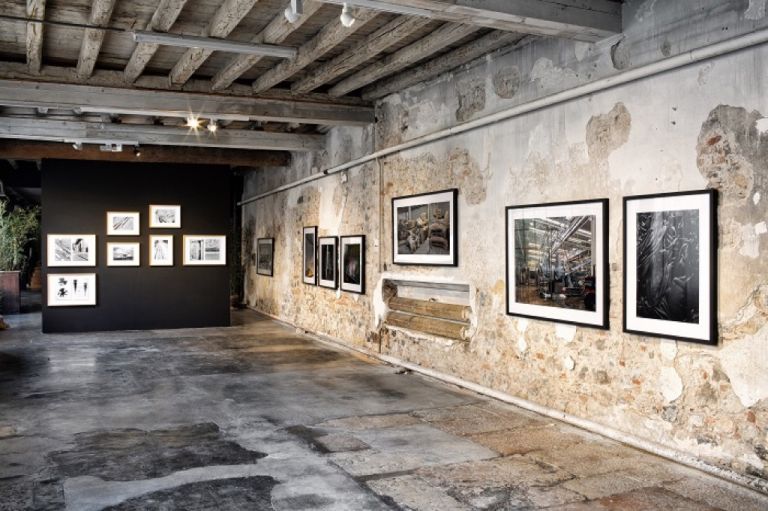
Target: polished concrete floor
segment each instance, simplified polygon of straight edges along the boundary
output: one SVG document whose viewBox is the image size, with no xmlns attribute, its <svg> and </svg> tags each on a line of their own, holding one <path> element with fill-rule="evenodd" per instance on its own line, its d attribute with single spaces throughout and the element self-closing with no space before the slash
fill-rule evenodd
<svg viewBox="0 0 768 511">
<path fill-rule="evenodd" d="M 52 335 L 39 334 L 39 313 L 10 317 L 14 329 L 0 333 L 0 509 L 145 510 L 245 509 L 250 510 L 505 510 L 542 509 L 573 510 L 767 510 L 768 500 L 749 491 L 552 420 L 333 349 L 250 312 L 235 313 L 236 327 L 215 329 Z"/>
</svg>

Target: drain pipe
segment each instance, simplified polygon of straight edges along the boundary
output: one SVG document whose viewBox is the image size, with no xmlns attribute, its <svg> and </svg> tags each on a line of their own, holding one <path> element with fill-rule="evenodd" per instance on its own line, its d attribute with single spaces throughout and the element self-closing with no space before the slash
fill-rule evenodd
<svg viewBox="0 0 768 511">
<path fill-rule="evenodd" d="M 326 169 L 321 172 L 281 186 L 267 192 L 244 199 L 237 204 L 241 206 L 339 172 L 394 154 L 487 126 L 551 106 L 659 74 L 692 64 L 768 42 L 768 29 L 761 29 L 756 31 L 724 41 L 716 43 L 633 69 L 561 92 L 557 93 L 492 114 L 397 145 L 377 151 L 366 156 Z"/>
</svg>

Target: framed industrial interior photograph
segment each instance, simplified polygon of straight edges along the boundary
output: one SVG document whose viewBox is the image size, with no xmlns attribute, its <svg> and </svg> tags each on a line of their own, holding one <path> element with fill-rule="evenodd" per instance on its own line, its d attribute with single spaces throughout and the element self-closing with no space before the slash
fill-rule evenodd
<svg viewBox="0 0 768 511">
<path fill-rule="evenodd" d="M 274 252 L 274 238 L 261 238 L 257 240 L 257 245 L 256 264 L 257 274 L 267 276 L 273 276 Z"/>
<path fill-rule="evenodd" d="M 222 235 L 183 235 L 183 265 L 190 265 L 207 266 L 216 265 L 226 265 L 226 236 Z"/>
<path fill-rule="evenodd" d="M 506 207 L 506 276 L 507 314 L 512 315 L 606 329 L 609 325 L 608 246 L 607 242 L 608 218 L 608 199 L 515 206 Z"/>
<path fill-rule="evenodd" d="M 140 243 L 125 243 L 109 242 L 107 245 L 107 266 L 140 266 Z"/>
<path fill-rule="evenodd" d="M 47 237 L 47 266 L 52 267 L 81 267 L 96 266 L 96 235 L 92 234 L 49 234 Z"/>
<path fill-rule="evenodd" d="M 393 263 L 397 264 L 454 266 L 458 264 L 457 216 L 458 189 L 452 189 L 443 191 L 392 198 L 392 218 L 393 238 L 392 243 Z"/>
<path fill-rule="evenodd" d="M 663 337 L 709 344 L 717 344 L 717 224 L 716 220 L 717 196 L 714 190 L 625 197 L 623 205 L 624 221 L 624 331 L 641 335 Z"/>
<path fill-rule="evenodd" d="M 333 289 L 338 288 L 338 260 L 337 256 L 338 242 L 338 238 L 334 236 L 328 237 L 320 237 L 318 240 L 319 264 L 319 277 L 318 282 L 320 286 Z"/>
<path fill-rule="evenodd" d="M 317 249 L 316 245 L 317 241 L 317 226 L 311 226 L 309 227 L 304 227 L 302 231 L 302 242 L 303 246 L 302 263 L 302 279 L 305 284 L 317 285 Z"/>
<path fill-rule="evenodd" d="M 340 287 L 344 291 L 361 294 L 365 293 L 365 235 L 356 235 L 354 236 L 341 236 L 340 241 L 340 255 L 341 267 L 339 271 L 340 275 Z"/>
<path fill-rule="evenodd" d="M 107 211 L 107 234 L 113 236 L 136 236 L 140 235 L 140 212 L 111 211 Z"/>
<path fill-rule="evenodd" d="M 96 305 L 96 274 L 92 273 L 80 274 L 70 273 L 68 274 L 48 274 L 47 279 L 47 305 L 50 307 L 73 306 L 89 306 Z"/>
<path fill-rule="evenodd" d="M 181 205 L 150 205 L 149 208 L 150 221 L 149 226 L 151 228 L 181 228 Z"/>
<path fill-rule="evenodd" d="M 174 254 L 173 235 L 151 235 L 149 238 L 149 266 L 174 266 Z"/>
</svg>

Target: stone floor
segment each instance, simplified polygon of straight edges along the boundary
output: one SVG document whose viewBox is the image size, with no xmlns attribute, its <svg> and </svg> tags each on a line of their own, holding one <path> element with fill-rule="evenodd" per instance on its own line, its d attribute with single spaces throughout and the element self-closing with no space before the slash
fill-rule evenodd
<svg viewBox="0 0 768 511">
<path fill-rule="evenodd" d="M 237 313 L 233 328 L 43 336 L 39 332 L 39 313 L 12 317 L 13 330 L 0 332 L 0 509 L 145 510 L 247 509 L 252 510 L 499 510 L 536 509 L 571 510 L 767 510 L 768 500 L 752 492 L 555 421 L 327 347 L 250 312 Z"/>
</svg>

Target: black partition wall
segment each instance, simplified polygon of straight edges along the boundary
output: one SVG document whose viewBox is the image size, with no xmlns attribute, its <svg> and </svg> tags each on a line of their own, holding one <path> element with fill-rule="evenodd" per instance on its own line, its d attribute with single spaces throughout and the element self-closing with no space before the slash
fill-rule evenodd
<svg viewBox="0 0 768 511">
<path fill-rule="evenodd" d="M 42 242 L 44 283 L 43 300 L 43 332 L 77 332 L 107 330 L 229 326 L 229 256 L 224 266 L 184 266 L 182 246 L 184 235 L 226 235 L 230 245 L 230 192 L 231 174 L 228 167 L 216 166 L 44 160 L 42 172 Z M 48 234 L 96 234 L 96 267 L 48 267 L 47 242 Z M 96 305 L 48 307 L 48 273 L 96 273 Z M 138 236 L 107 236 L 107 211 L 136 211 L 140 213 L 140 232 Z M 140 266 L 120 267 L 107 265 L 107 242 L 140 242 Z M 149 235 L 173 235 L 173 266 L 149 266 Z M 153 205 L 181 205 L 181 228 L 149 228 L 149 206 Z"/>
</svg>

